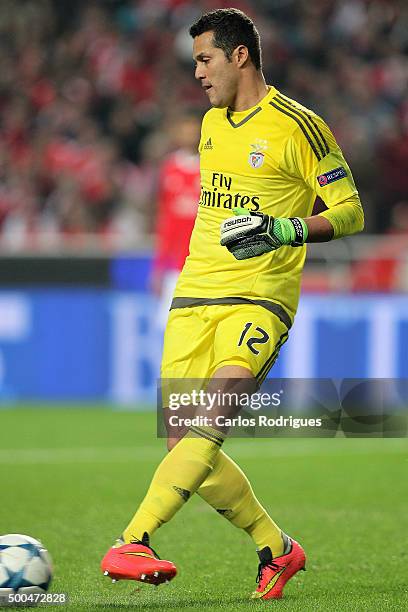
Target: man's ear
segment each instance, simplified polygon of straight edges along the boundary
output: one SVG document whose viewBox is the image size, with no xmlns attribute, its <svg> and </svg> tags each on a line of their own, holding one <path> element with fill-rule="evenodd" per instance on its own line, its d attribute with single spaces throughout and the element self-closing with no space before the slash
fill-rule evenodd
<svg viewBox="0 0 408 612">
<path fill-rule="evenodd" d="M 248 49 L 245 45 L 240 45 L 234 49 L 232 57 L 238 67 L 243 67 L 248 61 L 250 59 Z"/>
</svg>

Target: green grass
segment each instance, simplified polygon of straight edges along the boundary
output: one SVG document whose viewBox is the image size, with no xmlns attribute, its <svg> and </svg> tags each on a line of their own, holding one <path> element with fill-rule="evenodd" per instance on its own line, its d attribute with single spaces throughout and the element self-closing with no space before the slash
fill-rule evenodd
<svg viewBox="0 0 408 612">
<path fill-rule="evenodd" d="M 160 554 L 178 564 L 179 576 L 169 585 L 157 588 L 122 581 L 114 585 L 100 574 L 99 563 L 102 555 L 129 520 L 144 494 L 156 465 L 164 453 L 164 441 L 156 439 L 154 414 L 115 412 L 95 408 L 88 410 L 62 408 L 0 410 L 0 533 L 26 533 L 42 540 L 51 552 L 56 569 L 51 591 L 68 593 L 71 604 L 52 608 L 62 610 L 142 609 L 151 610 L 254 610 L 267 605 L 281 611 L 402 610 L 408 608 L 406 535 L 408 531 L 407 492 L 408 455 L 406 439 L 323 439 L 229 440 L 224 447 L 241 465 L 250 479 L 258 496 L 282 528 L 302 542 L 308 555 L 307 572 L 294 578 L 286 587 L 284 600 L 277 602 L 251 602 L 247 596 L 253 590 L 257 567 L 257 560 L 252 541 L 195 496 L 171 522 L 158 531 L 152 542 Z"/>
</svg>

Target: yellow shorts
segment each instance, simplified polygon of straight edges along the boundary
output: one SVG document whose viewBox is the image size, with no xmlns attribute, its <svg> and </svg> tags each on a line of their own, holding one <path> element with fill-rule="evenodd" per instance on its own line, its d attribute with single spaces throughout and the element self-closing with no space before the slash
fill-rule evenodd
<svg viewBox="0 0 408 612">
<path fill-rule="evenodd" d="M 171 310 L 166 328 L 161 371 L 162 379 L 186 378 L 191 379 L 209 379 L 221 366 L 232 365 L 239 365 L 250 369 L 260 385 L 275 362 L 281 346 L 288 339 L 288 328 L 277 316 L 262 306 L 252 304 L 232 305 L 223 304 L 180 308 Z"/>
</svg>

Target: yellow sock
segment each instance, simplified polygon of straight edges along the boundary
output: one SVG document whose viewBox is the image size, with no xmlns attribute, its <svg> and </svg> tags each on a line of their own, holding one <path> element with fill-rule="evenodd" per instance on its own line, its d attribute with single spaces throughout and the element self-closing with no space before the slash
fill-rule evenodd
<svg viewBox="0 0 408 612">
<path fill-rule="evenodd" d="M 281 531 L 257 500 L 248 479 L 236 463 L 221 450 L 217 455 L 213 469 L 206 479 L 201 485 L 197 492 L 201 497 L 234 525 L 245 530 L 253 539 L 258 549 L 269 546 L 274 557 L 282 555 L 284 548 L 284 543 Z"/>
<path fill-rule="evenodd" d="M 169 521 L 199 487 L 209 474 L 213 467 L 217 455 L 224 439 L 224 435 L 216 430 L 204 428 L 193 428 L 164 458 L 155 473 L 148 491 L 135 515 L 123 533 L 123 538 L 126 544 L 135 539 L 141 540 L 145 531 L 150 535 L 165 522 Z"/>
</svg>

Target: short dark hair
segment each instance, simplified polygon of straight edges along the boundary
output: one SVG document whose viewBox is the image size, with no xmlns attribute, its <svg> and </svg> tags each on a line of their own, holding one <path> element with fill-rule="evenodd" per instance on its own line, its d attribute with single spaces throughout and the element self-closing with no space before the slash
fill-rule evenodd
<svg viewBox="0 0 408 612">
<path fill-rule="evenodd" d="M 231 60 L 233 51 L 241 44 L 247 47 L 252 62 L 257 70 L 261 70 L 262 64 L 261 55 L 260 36 L 252 20 L 244 13 L 238 9 L 232 8 L 226 9 L 217 9 L 204 14 L 190 27 L 189 34 L 194 38 L 208 31 L 212 31 L 214 35 L 214 46 L 223 50 L 225 55 L 230 62 Z"/>
</svg>

